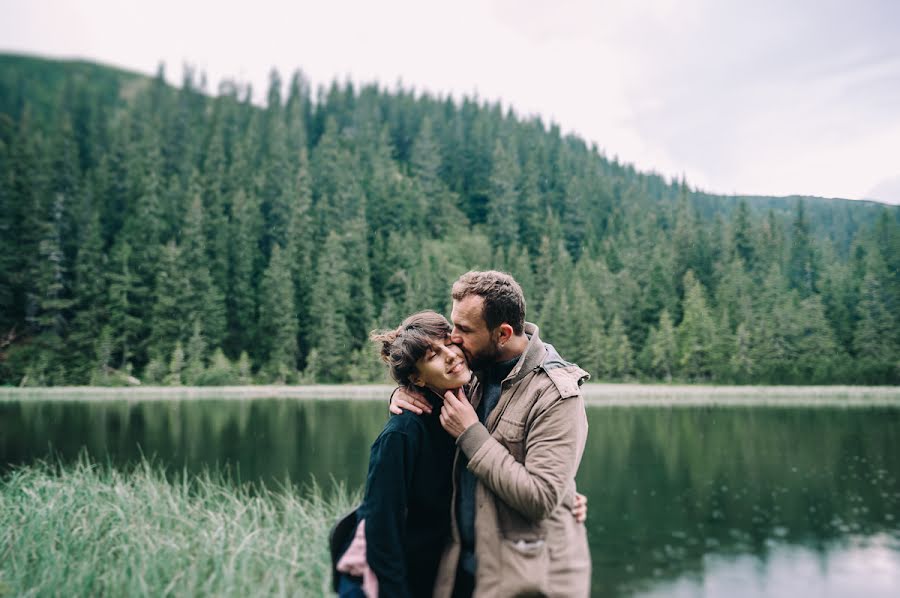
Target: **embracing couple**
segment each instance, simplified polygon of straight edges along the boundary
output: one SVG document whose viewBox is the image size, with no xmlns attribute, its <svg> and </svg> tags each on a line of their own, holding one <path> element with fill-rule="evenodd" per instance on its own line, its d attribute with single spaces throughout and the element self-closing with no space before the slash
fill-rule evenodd
<svg viewBox="0 0 900 598">
<path fill-rule="evenodd" d="M 373 334 L 392 376 L 400 386 L 391 398 L 392 416 L 372 446 L 364 499 L 356 511 L 341 521 L 332 534 L 335 590 L 342 596 L 434 596 L 438 597 L 587 596 L 590 588 L 590 559 L 583 520 L 586 513 L 585 498 L 576 493 L 575 477 L 586 442 L 587 422 L 580 386 L 589 373 L 563 360 L 552 346 L 540 340 L 536 326 L 525 321 L 525 300 L 519 284 L 508 274 L 489 271 L 464 273 L 452 286 L 452 323 L 430 310 L 409 316 L 397 329 Z"/>
</svg>

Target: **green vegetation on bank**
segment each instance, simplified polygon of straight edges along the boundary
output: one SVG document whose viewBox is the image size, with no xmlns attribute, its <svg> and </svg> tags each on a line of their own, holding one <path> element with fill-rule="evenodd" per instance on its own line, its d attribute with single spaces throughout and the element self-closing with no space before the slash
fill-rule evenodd
<svg viewBox="0 0 900 598">
<path fill-rule="evenodd" d="M 217 596 L 324 596 L 330 582 L 330 562 L 327 549 L 327 534 L 337 517 L 348 511 L 357 498 L 340 488 L 329 494 L 314 485 L 301 496 L 294 489 L 277 491 L 234 484 L 226 475 L 210 473 L 198 476 L 176 475 L 169 481 L 164 471 L 146 462 L 124 472 L 83 460 L 72 466 L 61 466 L 42 463 L 18 468 L 0 480 L 0 595 Z"/>
<path fill-rule="evenodd" d="M 264 108 L 253 104 L 247 88 L 227 83 L 211 98 L 202 77 L 188 71 L 179 90 L 168 86 L 161 74 L 153 79 L 89 64 L 0 55 L 0 385 L 124 384 L 207 385 L 283 382 L 335 383 L 380 381 L 384 374 L 366 340 L 371 328 L 395 325 L 410 312 L 429 307 L 448 314 L 450 283 L 470 268 L 499 268 L 516 275 L 529 299 L 529 316 L 564 356 L 591 371 L 595 379 L 788 384 L 897 384 L 900 375 L 900 209 L 870 203 L 810 198 L 742 198 L 713 196 L 609 158 L 577 137 L 561 135 L 559 128 L 472 98 L 457 100 L 346 82 L 315 91 L 298 71 L 286 86 L 274 71 Z"/>
</svg>

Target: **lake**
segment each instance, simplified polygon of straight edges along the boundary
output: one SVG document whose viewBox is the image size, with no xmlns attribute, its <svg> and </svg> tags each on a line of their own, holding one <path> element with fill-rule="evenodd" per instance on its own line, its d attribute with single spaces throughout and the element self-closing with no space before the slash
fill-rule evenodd
<svg viewBox="0 0 900 598">
<path fill-rule="evenodd" d="M 843 405 L 835 402 L 819 405 L 753 403 L 707 405 L 695 400 L 684 406 L 672 401 L 631 404 L 627 401 L 589 406 L 590 436 L 578 477 L 579 489 L 589 497 L 588 529 L 593 561 L 594 596 L 895 596 L 900 594 L 900 404 Z M 387 418 L 386 401 L 313 400 L 268 398 L 251 400 L 106 400 L 102 401 L 10 400 L 0 403 L 0 469 L 52 455 L 67 462 L 85 451 L 99 462 L 128 463 L 146 456 L 174 470 L 200 471 L 208 467 L 227 467 L 236 480 L 302 484 L 314 478 L 327 486 L 332 478 L 353 488 L 364 484 L 369 447 Z"/>
</svg>

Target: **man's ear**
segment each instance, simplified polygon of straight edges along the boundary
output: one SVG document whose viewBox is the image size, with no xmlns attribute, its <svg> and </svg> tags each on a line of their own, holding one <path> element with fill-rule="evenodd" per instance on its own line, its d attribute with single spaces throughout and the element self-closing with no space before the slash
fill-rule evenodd
<svg viewBox="0 0 900 598">
<path fill-rule="evenodd" d="M 501 323 L 497 329 L 498 333 L 498 337 L 497 341 L 501 346 L 507 343 L 511 339 L 514 334 L 513 328 L 510 324 L 506 323 Z"/>
</svg>

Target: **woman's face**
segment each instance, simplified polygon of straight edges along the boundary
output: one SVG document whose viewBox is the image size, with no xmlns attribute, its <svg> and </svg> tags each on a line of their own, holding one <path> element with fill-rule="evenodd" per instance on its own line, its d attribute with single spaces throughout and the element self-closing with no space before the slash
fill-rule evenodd
<svg viewBox="0 0 900 598">
<path fill-rule="evenodd" d="M 424 355 L 416 363 L 417 372 L 413 378 L 413 382 L 418 386 L 431 388 L 441 394 L 447 390 L 458 388 L 469 382 L 472 375 L 461 349 L 456 345 L 452 344 L 449 337 L 435 341 Z"/>
</svg>

